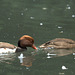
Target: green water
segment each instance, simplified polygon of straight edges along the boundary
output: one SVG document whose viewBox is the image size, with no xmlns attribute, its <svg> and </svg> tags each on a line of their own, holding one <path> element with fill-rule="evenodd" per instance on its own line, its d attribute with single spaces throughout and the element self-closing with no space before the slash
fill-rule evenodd
<svg viewBox="0 0 75 75">
<path fill-rule="evenodd" d="M 75 40 L 75 20 L 75 1 L 73 0 L 0 0 L 0 41 L 9 42 L 15 45 L 17 45 L 17 42 L 20 37 L 24 35 L 29 35 L 33 37 L 35 41 L 35 45 L 38 47 L 40 45 L 45 42 L 53 39 L 59 37 L 69 38 Z M 74 56 L 72 54 L 60 57 L 61 56 L 49 59 L 47 57 L 47 53 L 43 51 L 34 52 L 34 54 L 32 54 L 32 51 L 35 51 L 31 48 L 28 48 L 28 51 L 22 53 L 24 54 L 24 55 L 27 59 L 24 60 L 24 62 L 28 62 L 24 64 L 26 65 L 21 65 L 19 60 L 18 57 L 21 53 L 12 54 L 10 55 L 0 56 L 1 57 L 0 68 L 0 75 L 75 75 L 75 66 L 74 68 L 75 63 Z M 68 69 L 66 70 L 62 70 L 61 68 L 64 64 Z M 26 67 L 27 65 L 25 64 L 31 65 L 30 67 Z"/>
</svg>

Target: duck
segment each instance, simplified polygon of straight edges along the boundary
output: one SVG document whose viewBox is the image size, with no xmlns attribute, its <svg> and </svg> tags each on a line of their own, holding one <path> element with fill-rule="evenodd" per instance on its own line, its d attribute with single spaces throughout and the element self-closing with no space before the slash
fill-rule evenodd
<svg viewBox="0 0 75 75">
<path fill-rule="evenodd" d="M 36 50 L 37 50 L 37 48 L 34 44 L 34 40 L 31 36 L 27 35 L 23 35 L 18 41 L 18 46 L 16 46 L 12 44 L 5 42 L 0 42 L 0 53 L 14 53 L 23 51 L 27 50 L 27 47 L 31 47 Z"/>
<path fill-rule="evenodd" d="M 70 49 L 75 48 L 75 41 L 71 39 L 63 38 L 56 38 L 54 39 L 49 41 L 39 46 L 41 48 L 46 49 L 50 49 L 48 48 L 52 49 L 50 48 L 59 49 Z"/>
</svg>

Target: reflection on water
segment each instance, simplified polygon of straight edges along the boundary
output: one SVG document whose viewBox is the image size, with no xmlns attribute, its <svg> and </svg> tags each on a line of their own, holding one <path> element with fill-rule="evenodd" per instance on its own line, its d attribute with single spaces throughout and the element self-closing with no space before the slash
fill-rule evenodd
<svg viewBox="0 0 75 75">
<path fill-rule="evenodd" d="M 42 53 L 40 52 L 44 52 L 46 56 L 44 57 L 47 58 L 52 58 L 64 56 L 72 54 L 74 56 L 75 56 L 75 52 L 74 54 L 75 50 L 73 49 L 68 49 L 70 50 L 66 49 L 44 49 L 38 48 L 38 51 L 31 52 L 31 56 L 24 56 L 21 52 L 20 56 L 18 56 L 19 59 L 22 66 L 26 66 L 27 68 L 27 69 L 32 66 L 32 63 L 37 60 L 33 59 L 36 58 L 34 57 L 40 54 Z M 42 58 L 43 58 L 43 57 L 42 56 Z"/>
<path fill-rule="evenodd" d="M 43 50 L 47 53 L 51 53 L 49 54 L 53 57 L 58 57 L 67 55 L 71 54 L 75 52 L 75 49 L 68 49 L 70 50 L 66 49 L 46 49 L 48 50 Z"/>
<path fill-rule="evenodd" d="M 44 75 L 47 74 L 48 72 L 52 74 L 55 75 L 52 71 L 53 71 L 53 68 L 56 74 L 58 74 L 58 75 L 65 75 L 65 74 L 70 71 L 69 69 L 71 69 L 72 68 L 70 63 L 70 59 L 72 64 L 75 64 L 73 63 L 74 61 L 72 60 L 73 59 L 73 55 L 75 54 L 73 53 L 74 51 L 73 50 L 54 50 L 54 49 L 42 50 L 42 49 L 40 49 L 36 52 L 36 51 L 31 51 L 31 52 L 15 53 L 15 54 L 2 54 L 0 55 L 0 59 L 1 61 L 0 62 L 3 63 L 3 64 L 6 63 L 6 64 L 11 65 L 12 68 L 14 66 L 14 69 L 11 69 L 14 70 L 15 68 L 19 70 L 19 72 L 21 72 L 21 68 L 23 70 L 22 73 L 25 73 L 26 72 L 26 73 L 29 74 L 31 73 L 31 75 L 34 75 L 33 72 L 35 72 L 38 73 L 39 72 L 41 73 L 42 72 L 42 74 L 45 73 Z M 69 59 L 70 56 L 67 56 L 68 55 L 73 53 L 73 55 L 71 56 L 71 58 Z M 51 57 L 51 59 L 48 59 L 47 56 L 49 55 Z M 29 71 L 29 73 L 27 73 L 27 71 Z M 45 71 L 47 71 L 47 73 L 45 73 Z M 64 56 L 64 57 L 61 57 L 61 56 Z M 65 62 L 68 62 L 68 63 L 65 63 Z M 67 67 L 68 69 L 65 68 Z M 64 59 L 66 59 L 65 61 Z M 59 65 L 58 63 L 60 63 Z M 17 70 L 16 71 L 18 73 Z M 42 72 L 43 70 L 44 72 Z M 18 68 L 18 67 L 20 67 Z M 62 69 L 62 68 L 64 68 Z M 64 69 L 64 71 L 63 70 Z M 20 74 L 22 74 L 20 73 Z M 66 56 L 67 56 L 67 57 Z M 61 57 L 61 58 L 60 58 Z M 54 63 L 54 64 L 53 64 Z M 9 68 L 9 67 L 8 67 Z M 24 70 L 23 69 L 24 69 Z M 56 69 L 57 69 L 57 70 Z M 56 70 L 56 71 L 55 71 Z M 72 71 L 72 70 L 71 70 Z M 13 73 L 12 73 L 13 74 Z M 70 74 L 71 74 L 71 73 Z"/>
<path fill-rule="evenodd" d="M 29 57 L 23 58 L 23 63 L 21 65 L 28 67 L 31 67 L 32 65 L 32 63 L 34 59 L 30 56 Z"/>
<path fill-rule="evenodd" d="M 12 63 L 6 61 L 14 61 L 15 55 L 14 53 L 10 54 L 9 52 L 9 54 L 5 53 L 4 54 L 0 54 L 0 62 L 1 62 L 5 63 L 3 62 L 10 64 Z"/>
<path fill-rule="evenodd" d="M 20 56 L 18 56 L 19 59 L 22 66 L 26 66 L 27 70 L 29 66 L 30 68 L 32 65 L 33 60 L 34 60 L 33 56 L 26 56 L 25 58 L 21 52 Z"/>
</svg>

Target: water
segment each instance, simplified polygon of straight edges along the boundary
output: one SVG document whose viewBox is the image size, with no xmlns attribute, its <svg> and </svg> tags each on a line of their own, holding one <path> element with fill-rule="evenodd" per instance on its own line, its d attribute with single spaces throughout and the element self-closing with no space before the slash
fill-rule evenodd
<svg viewBox="0 0 75 75">
<path fill-rule="evenodd" d="M 1 0 L 0 3 L 0 41 L 9 42 L 15 45 L 17 45 L 17 42 L 20 37 L 26 34 L 31 36 L 33 37 L 35 41 L 35 45 L 38 47 L 40 45 L 45 42 L 59 37 L 68 38 L 75 40 L 75 20 L 75 1 L 73 0 L 67 0 L 69 1 L 61 0 L 26 0 Z M 52 54 L 57 54 L 57 56 L 50 56 L 53 58 L 47 58 L 47 54 L 48 52 L 51 53 L 51 51 L 50 50 L 44 51 L 45 50 L 40 50 L 37 52 L 36 52 L 31 48 L 27 48 L 29 49 L 25 52 L 23 52 L 24 57 L 27 57 L 24 59 L 24 63 L 20 63 L 20 60 L 18 59 L 18 55 L 19 57 L 21 53 L 17 53 L 9 55 L 4 55 L 0 56 L 0 75 L 35 75 L 35 74 L 38 75 L 75 75 L 75 71 L 74 73 L 75 68 L 74 66 L 75 64 L 74 55 L 72 54 L 74 50 L 69 50 L 72 52 L 69 52 L 66 50 L 60 53 L 59 50 L 52 52 Z M 63 65 L 67 67 L 69 69 L 65 70 L 62 70 L 62 67 Z"/>
</svg>

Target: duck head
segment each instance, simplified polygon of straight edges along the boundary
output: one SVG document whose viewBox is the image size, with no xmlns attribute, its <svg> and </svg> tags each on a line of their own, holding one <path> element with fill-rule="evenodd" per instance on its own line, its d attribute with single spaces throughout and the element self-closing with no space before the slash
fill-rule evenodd
<svg viewBox="0 0 75 75">
<path fill-rule="evenodd" d="M 31 36 L 25 35 L 21 37 L 18 42 L 18 47 L 25 49 L 28 49 L 25 47 L 32 47 L 32 48 L 37 50 L 36 46 L 34 44 L 34 40 Z"/>
</svg>

